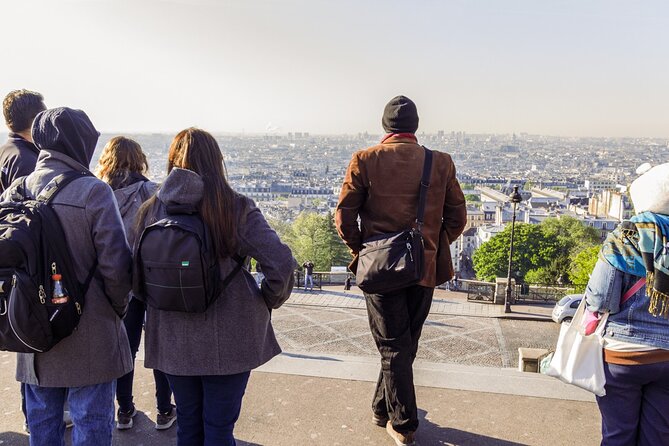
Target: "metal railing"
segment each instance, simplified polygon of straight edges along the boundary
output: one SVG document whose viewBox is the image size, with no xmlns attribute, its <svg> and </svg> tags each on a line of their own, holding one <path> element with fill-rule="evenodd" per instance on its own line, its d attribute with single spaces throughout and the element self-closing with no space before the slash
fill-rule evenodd
<svg viewBox="0 0 669 446">
<path fill-rule="evenodd" d="M 488 302 L 493 303 L 495 300 L 495 295 L 496 287 L 495 283 L 466 280 L 460 280 L 462 290 L 467 292 L 467 300 L 471 301 Z"/>
<path fill-rule="evenodd" d="M 314 288 L 322 289 L 322 285 L 339 285 L 343 286 L 347 276 L 351 276 L 351 284 L 355 285 L 355 277 L 353 274 L 345 272 L 320 272 L 314 271 L 312 275 L 314 284 Z M 305 272 L 297 270 L 294 272 L 295 278 L 294 287 L 300 288 L 304 288 Z"/>
<path fill-rule="evenodd" d="M 512 294 L 514 303 L 521 302 L 557 302 L 563 297 L 568 294 L 574 294 L 579 292 L 577 286 L 568 285 L 568 286 L 557 284 L 535 284 L 523 283 L 515 286 Z"/>
</svg>

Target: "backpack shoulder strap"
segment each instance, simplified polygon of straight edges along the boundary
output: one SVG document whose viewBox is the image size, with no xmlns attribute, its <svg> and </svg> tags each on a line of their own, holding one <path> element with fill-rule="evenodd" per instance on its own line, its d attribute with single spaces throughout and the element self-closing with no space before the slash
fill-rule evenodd
<svg viewBox="0 0 669 446">
<path fill-rule="evenodd" d="M 85 171 L 68 171 L 53 178 L 39 193 L 36 198 L 38 201 L 49 204 L 61 189 L 62 190 L 67 184 L 77 179 L 88 176 L 92 176 L 92 173 Z"/>
<path fill-rule="evenodd" d="M 53 178 L 40 192 L 37 196 L 35 200 L 48 205 L 62 188 L 76 179 L 94 175 L 87 171 L 68 171 Z M 51 244 L 51 249 L 59 252 L 66 253 L 68 259 L 73 259 L 68 246 L 65 242 L 65 238 L 61 226 L 52 224 L 59 221 L 57 216 L 50 206 L 45 206 L 46 215 L 50 222 L 49 231 L 58 231 L 59 235 L 55 237 L 47 237 L 47 243 Z M 97 256 L 83 284 L 80 284 L 80 296 L 83 299 L 97 270 L 98 261 Z M 64 273 L 69 277 L 76 277 L 70 264 L 67 263 L 61 264 L 61 268 L 65 269 Z"/>
<path fill-rule="evenodd" d="M 233 254 L 232 259 L 237 263 L 233 269 L 226 277 L 221 284 L 221 290 L 227 287 L 227 285 L 231 282 L 234 277 L 242 268 L 245 262 L 245 258 L 244 258 L 237 254 Z"/>
</svg>

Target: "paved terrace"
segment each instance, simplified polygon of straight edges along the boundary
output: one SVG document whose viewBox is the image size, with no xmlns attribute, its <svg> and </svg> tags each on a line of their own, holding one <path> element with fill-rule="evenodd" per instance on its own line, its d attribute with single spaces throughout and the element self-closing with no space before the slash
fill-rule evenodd
<svg viewBox="0 0 669 446">
<path fill-rule="evenodd" d="M 434 295 L 430 313 L 438 315 L 458 315 L 474 317 L 488 317 L 514 319 L 550 320 L 553 304 L 511 305 L 512 313 L 504 313 L 504 306 L 480 301 L 467 301 L 465 292 L 458 292 L 436 289 Z M 341 286 L 324 286 L 322 290 L 306 291 L 302 289 L 295 289 L 289 301 L 289 305 L 300 305 L 337 308 L 350 308 L 365 309 L 365 301 L 361 289 L 354 287 L 347 291 Z"/>
<path fill-rule="evenodd" d="M 575 443 L 594 446 L 599 443 L 599 416 L 592 395 L 539 374 L 521 373 L 516 370 L 515 348 L 539 341 L 553 345 L 558 326 L 548 320 L 551 306 L 513 306 L 514 313 L 505 316 L 502 306 L 466 301 L 466 294 L 437 290 L 431 312 L 425 327 L 415 368 L 415 377 L 421 424 L 416 441 L 421 446 L 444 445 L 569 445 Z M 252 373 L 236 433 L 240 446 L 337 445 L 393 445 L 384 430 L 371 424 L 370 400 L 378 372 L 379 358 L 368 330 L 363 297 L 357 289 L 346 292 L 340 286 L 311 292 L 297 290 L 285 306 L 273 313 L 274 327 L 285 352 Z M 154 389 L 151 372 L 143 368 L 141 349 L 136 374 L 136 404 L 140 412 L 131 431 L 115 432 L 114 445 L 176 445 L 176 429 L 158 433 L 152 425 L 155 414 Z M 18 385 L 13 379 L 14 354 L 0 352 L 0 445 L 28 445 L 28 438 L 21 430 Z"/>
</svg>

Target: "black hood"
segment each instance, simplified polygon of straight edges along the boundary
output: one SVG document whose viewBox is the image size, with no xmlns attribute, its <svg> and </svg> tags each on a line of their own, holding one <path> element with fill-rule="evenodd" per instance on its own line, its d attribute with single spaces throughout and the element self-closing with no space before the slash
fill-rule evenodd
<svg viewBox="0 0 669 446">
<path fill-rule="evenodd" d="M 99 134 L 84 111 L 62 107 L 43 111 L 36 116 L 32 128 L 32 137 L 36 146 L 41 150 L 48 150 L 57 152 L 67 155 L 88 169 L 99 137 Z"/>
</svg>

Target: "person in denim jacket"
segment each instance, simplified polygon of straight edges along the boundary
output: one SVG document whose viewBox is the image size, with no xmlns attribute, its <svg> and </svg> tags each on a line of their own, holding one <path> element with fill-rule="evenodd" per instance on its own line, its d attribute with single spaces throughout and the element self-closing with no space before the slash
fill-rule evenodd
<svg viewBox="0 0 669 446">
<path fill-rule="evenodd" d="M 606 240 L 586 288 L 585 295 L 588 310 L 609 314 L 603 337 L 606 384 L 606 396 L 596 398 L 602 418 L 602 445 L 669 445 L 669 300 L 667 295 L 669 254 L 664 242 L 669 235 L 669 208 L 662 201 L 666 195 L 662 193 L 665 181 L 669 186 L 669 163 L 650 170 L 631 185 L 630 191 L 637 215 L 628 222 L 623 222 Z M 622 298 L 640 279 L 648 282 L 621 305 Z M 654 203 L 648 202 L 647 197 L 658 196 Z"/>
</svg>

